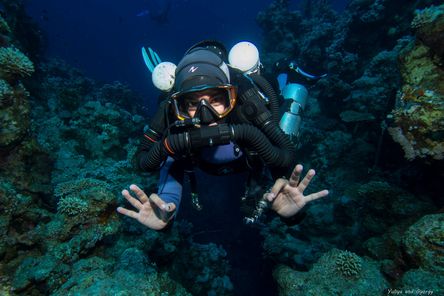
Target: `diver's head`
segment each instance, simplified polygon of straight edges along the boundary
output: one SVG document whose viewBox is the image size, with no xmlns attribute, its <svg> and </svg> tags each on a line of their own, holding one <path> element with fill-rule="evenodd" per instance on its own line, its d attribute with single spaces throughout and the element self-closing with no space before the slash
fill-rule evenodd
<svg viewBox="0 0 444 296">
<path fill-rule="evenodd" d="M 230 84 L 230 78 L 228 66 L 218 54 L 211 50 L 201 47 L 197 47 L 189 50 L 179 63 L 177 67 L 175 77 L 174 92 L 171 97 L 176 115 L 181 121 L 187 118 L 198 117 L 202 124 L 209 124 L 217 121 L 223 118 L 230 113 L 236 102 L 236 88 Z"/>
</svg>

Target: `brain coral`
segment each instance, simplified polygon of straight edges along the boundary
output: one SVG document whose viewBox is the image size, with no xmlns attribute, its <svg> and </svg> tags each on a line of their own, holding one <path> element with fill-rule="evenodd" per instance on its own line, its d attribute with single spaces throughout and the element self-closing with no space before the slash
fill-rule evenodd
<svg viewBox="0 0 444 296">
<path fill-rule="evenodd" d="M 359 256 L 352 252 L 348 251 L 342 251 L 337 254 L 335 261 L 336 268 L 343 276 L 348 277 L 353 277 L 359 275 L 360 272 L 362 267 L 361 266 L 361 259 Z"/>
</svg>

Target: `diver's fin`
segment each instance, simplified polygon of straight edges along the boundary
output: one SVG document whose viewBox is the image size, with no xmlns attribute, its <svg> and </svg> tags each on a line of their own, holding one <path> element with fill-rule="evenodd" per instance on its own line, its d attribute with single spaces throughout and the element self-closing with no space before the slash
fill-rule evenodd
<svg viewBox="0 0 444 296">
<path fill-rule="evenodd" d="M 150 48 L 148 48 L 151 58 L 156 66 L 157 65 L 162 62 L 161 61 L 161 60 L 157 53 Z"/>
<path fill-rule="evenodd" d="M 155 52 L 150 48 L 148 48 L 148 53 L 144 47 L 142 47 L 141 51 L 145 63 L 150 72 L 153 72 L 154 68 L 161 62 L 160 58 L 156 52 Z"/>
<path fill-rule="evenodd" d="M 147 67 L 150 71 L 151 72 L 153 72 L 154 68 L 154 66 L 150 60 L 147 53 L 145 48 L 143 46 L 141 50 L 144 61 Z"/>
<path fill-rule="evenodd" d="M 310 80 L 318 80 L 327 76 L 327 74 L 323 74 L 318 76 L 310 74 L 306 72 L 299 67 L 296 67 L 295 71 L 303 76 L 307 79 Z"/>
</svg>

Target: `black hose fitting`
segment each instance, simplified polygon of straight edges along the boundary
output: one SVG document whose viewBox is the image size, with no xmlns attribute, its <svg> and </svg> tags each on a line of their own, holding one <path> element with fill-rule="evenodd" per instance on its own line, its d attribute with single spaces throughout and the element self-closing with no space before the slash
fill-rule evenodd
<svg viewBox="0 0 444 296">
<path fill-rule="evenodd" d="M 221 145 L 228 144 L 230 141 L 231 135 L 229 127 L 227 124 L 219 124 L 214 126 L 202 126 L 199 128 L 193 129 L 189 132 L 190 138 L 191 144 L 190 142 L 192 148 L 199 148 L 207 146 L 211 147 L 217 145 Z"/>
</svg>

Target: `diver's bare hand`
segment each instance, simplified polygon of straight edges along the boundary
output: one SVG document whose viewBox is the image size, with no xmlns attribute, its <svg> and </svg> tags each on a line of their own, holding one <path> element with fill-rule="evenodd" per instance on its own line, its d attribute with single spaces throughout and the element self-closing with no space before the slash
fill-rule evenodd
<svg viewBox="0 0 444 296">
<path fill-rule="evenodd" d="M 272 203 L 272 209 L 278 213 L 279 215 L 287 218 L 293 216 L 305 206 L 309 202 L 328 195 L 328 190 L 324 190 L 304 196 L 304 191 L 311 181 L 315 174 L 315 170 L 310 169 L 302 181 L 299 182 L 303 166 L 298 164 L 293 171 L 289 180 L 283 179 L 278 179 L 273 186 L 270 193 L 265 193 L 264 198 Z"/>
<path fill-rule="evenodd" d="M 148 197 L 137 185 L 132 184 L 129 189 L 136 194 L 137 198 L 133 197 L 128 190 L 123 190 L 122 194 L 137 211 L 129 210 L 118 206 L 117 211 L 122 214 L 137 220 L 144 225 L 152 229 L 157 230 L 163 229 L 173 217 L 176 209 L 175 203 L 165 203 L 157 194 L 153 193 Z"/>
</svg>

